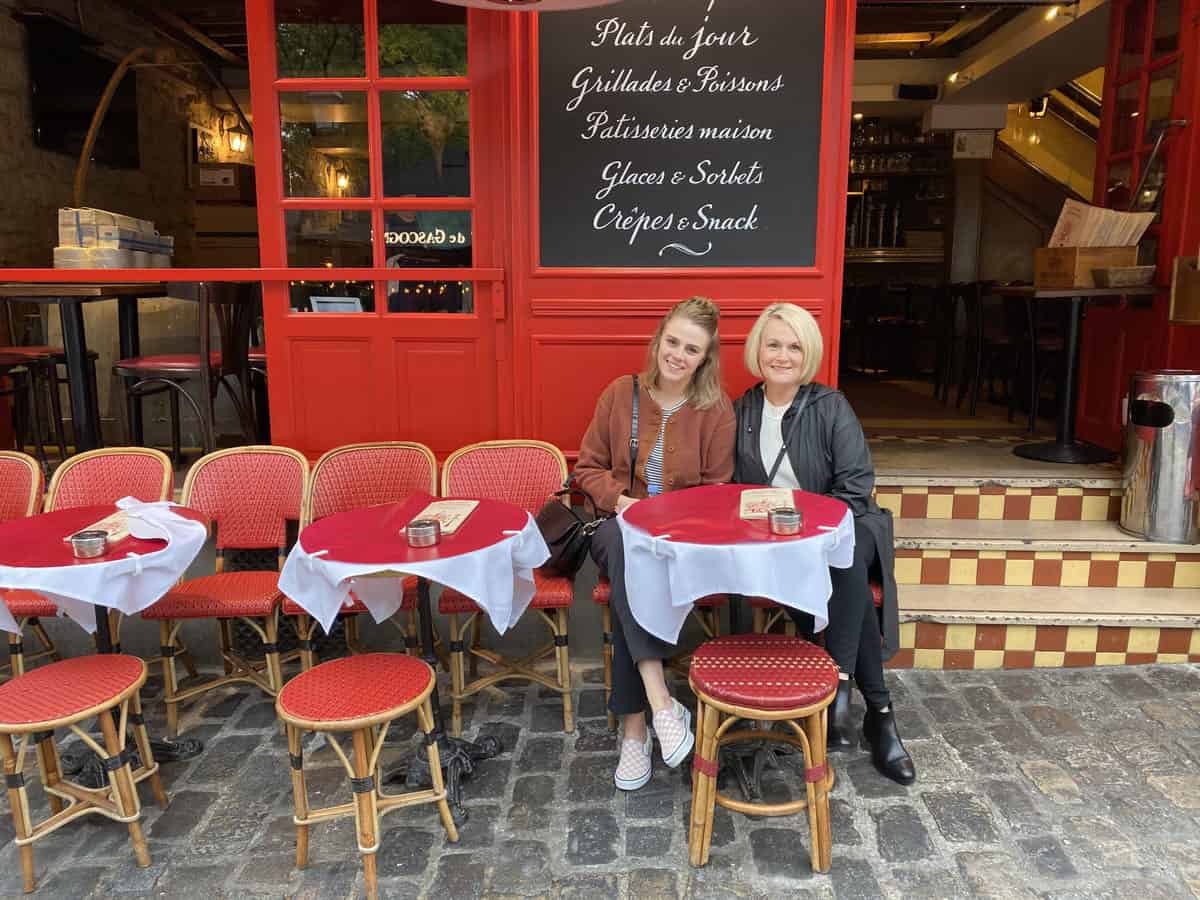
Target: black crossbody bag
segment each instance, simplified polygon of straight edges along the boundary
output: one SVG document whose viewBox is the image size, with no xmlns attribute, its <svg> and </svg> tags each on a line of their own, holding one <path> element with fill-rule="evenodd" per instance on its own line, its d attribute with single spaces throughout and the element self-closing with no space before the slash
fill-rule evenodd
<svg viewBox="0 0 1200 900">
<path fill-rule="evenodd" d="M 589 553 L 591 540 L 596 530 L 608 516 L 601 514 L 590 494 L 580 488 L 572 486 L 573 472 L 564 483 L 563 489 L 553 494 L 534 518 L 551 555 L 541 568 L 550 574 L 566 577 L 575 577 Z M 632 425 L 630 443 L 630 490 L 632 494 L 638 450 L 639 388 L 638 378 L 635 374 L 633 381 Z M 581 499 L 584 512 L 582 517 L 572 505 L 564 504 L 561 499 L 569 497 L 572 501 L 577 497 Z"/>
</svg>

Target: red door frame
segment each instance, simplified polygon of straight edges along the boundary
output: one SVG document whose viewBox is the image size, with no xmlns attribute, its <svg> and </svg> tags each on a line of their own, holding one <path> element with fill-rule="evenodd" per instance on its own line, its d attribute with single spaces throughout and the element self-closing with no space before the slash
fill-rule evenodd
<svg viewBox="0 0 1200 900">
<path fill-rule="evenodd" d="M 1152 228 L 1158 239 L 1156 282 L 1161 289 L 1148 308 L 1128 305 L 1089 308 L 1083 336 L 1078 427 L 1079 436 L 1115 450 L 1121 445 L 1123 402 L 1132 372 L 1148 368 L 1200 368 L 1200 327 L 1169 323 L 1169 287 L 1175 256 L 1193 253 L 1200 240 L 1200 112 L 1200 0 L 1181 0 L 1178 51 L 1155 58 L 1153 49 L 1155 0 L 1115 0 L 1112 9 L 1101 127 L 1098 138 L 1094 202 L 1106 206 L 1109 172 L 1114 163 L 1131 162 L 1130 182 L 1136 185 L 1151 144 L 1146 140 L 1147 92 L 1151 75 L 1178 60 L 1179 66 L 1171 117 L 1190 120 L 1189 127 L 1171 132 L 1164 144 L 1167 177 L 1160 224 Z M 1113 152 L 1118 90 L 1133 81 L 1139 82 L 1138 119 L 1132 151 Z M 1141 65 L 1119 72 L 1131 8 L 1143 3 L 1147 11 Z"/>
</svg>

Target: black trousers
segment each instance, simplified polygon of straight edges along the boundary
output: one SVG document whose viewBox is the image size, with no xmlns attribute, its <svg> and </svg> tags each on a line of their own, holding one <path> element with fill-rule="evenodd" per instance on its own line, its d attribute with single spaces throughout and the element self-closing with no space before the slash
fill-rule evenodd
<svg viewBox="0 0 1200 900">
<path fill-rule="evenodd" d="M 591 544 L 591 555 L 602 574 L 607 576 L 611 583 L 610 608 L 613 624 L 612 692 L 609 707 L 615 715 L 627 715 L 645 712 L 649 706 L 643 683 L 636 664 L 645 659 L 667 659 L 676 653 L 676 645 L 665 642 L 651 634 L 639 625 L 630 610 L 625 583 L 623 541 L 618 523 L 614 517 L 602 524 L 594 535 Z"/>
<path fill-rule="evenodd" d="M 831 568 L 832 592 L 829 603 L 829 625 L 824 633 L 826 650 L 842 670 L 853 678 L 867 702 L 877 709 L 890 704 L 890 694 L 884 682 L 881 631 L 870 588 L 869 573 L 872 566 L 878 564 L 878 553 L 873 536 L 856 521 L 854 562 L 849 569 Z M 813 618 L 806 613 L 788 609 L 799 630 L 806 635 L 812 635 Z"/>
</svg>

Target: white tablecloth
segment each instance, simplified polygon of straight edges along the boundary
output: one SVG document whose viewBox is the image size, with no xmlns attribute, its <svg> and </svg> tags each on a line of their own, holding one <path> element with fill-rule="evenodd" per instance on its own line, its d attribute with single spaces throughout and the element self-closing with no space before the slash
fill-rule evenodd
<svg viewBox="0 0 1200 900">
<path fill-rule="evenodd" d="M 124 498 L 115 505 L 127 512 L 129 532 L 138 539 L 166 539 L 167 547 L 142 555 L 130 553 L 122 557 L 84 565 L 26 568 L 0 565 L 0 588 L 35 591 L 56 604 L 60 612 L 77 622 L 91 634 L 96 628 L 95 603 L 129 614 L 137 613 L 151 606 L 176 584 L 201 550 L 207 538 L 207 528 L 203 523 L 174 514 L 169 502 L 144 503 L 133 498 Z M 19 628 L 5 605 L 0 602 L 0 630 L 19 633 Z"/>
<path fill-rule="evenodd" d="M 479 604 L 500 634 L 508 630 L 527 608 L 535 593 L 533 570 L 549 559 L 549 551 L 531 516 L 521 531 L 479 550 L 450 557 L 417 562 L 346 563 L 328 559 L 319 551 L 309 554 L 298 540 L 287 558 L 279 580 L 280 589 L 316 619 L 328 633 L 352 590 L 378 623 L 392 616 L 400 608 L 403 576 L 414 575 L 459 591 Z"/>
<path fill-rule="evenodd" d="M 645 630 L 666 642 L 675 643 L 695 601 L 713 594 L 731 593 L 765 598 L 812 615 L 818 632 L 828 626 L 828 602 L 832 588 L 828 567 L 849 568 L 853 563 L 855 537 L 852 513 L 848 511 L 835 529 L 799 540 L 724 544 L 697 544 L 652 537 L 648 532 L 625 521 L 623 512 L 618 518 L 624 545 L 626 589 L 632 613 Z"/>
</svg>

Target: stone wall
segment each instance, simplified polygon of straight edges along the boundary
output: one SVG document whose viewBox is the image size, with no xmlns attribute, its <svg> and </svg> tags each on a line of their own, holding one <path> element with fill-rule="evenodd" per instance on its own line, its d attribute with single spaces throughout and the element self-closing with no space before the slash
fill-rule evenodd
<svg viewBox="0 0 1200 900">
<path fill-rule="evenodd" d="M 193 264 L 195 190 L 189 177 L 189 126 L 198 126 L 214 135 L 219 161 L 252 162 L 251 152 L 232 154 L 223 138 L 220 115 L 208 87 L 173 74 L 183 70 L 146 67 L 136 70 L 140 169 L 127 171 L 94 164 L 89 170 L 82 204 L 153 220 L 161 233 L 175 235 L 177 267 Z M 0 172 L 4 180 L 0 219 L 0 267 L 50 267 L 57 238 L 57 209 L 72 205 L 75 158 L 34 146 L 25 27 L 11 15 L 16 7 L 12 0 L 0 0 Z M 82 14 L 82 31 L 101 42 L 103 54 L 115 60 L 134 47 L 162 48 L 166 41 L 125 10 L 108 2 L 47 0 L 38 6 L 78 25 Z M 108 441 L 124 442 L 122 391 L 109 373 L 117 352 L 116 304 L 104 303 L 85 307 L 89 345 L 99 353 L 101 412 Z M 195 304 L 165 299 L 141 303 L 141 331 L 143 353 L 195 351 Z M 147 441 L 167 443 L 166 398 L 146 400 Z M 56 311 L 51 307 L 41 311 L 41 322 L 22 317 L 17 330 L 42 331 L 38 338 L 57 343 L 59 331 Z M 217 431 L 236 431 L 235 420 L 223 405 Z M 199 433 L 185 415 L 184 441 L 195 445 Z M 232 126 L 233 116 L 226 112 L 224 122 Z"/>
</svg>

